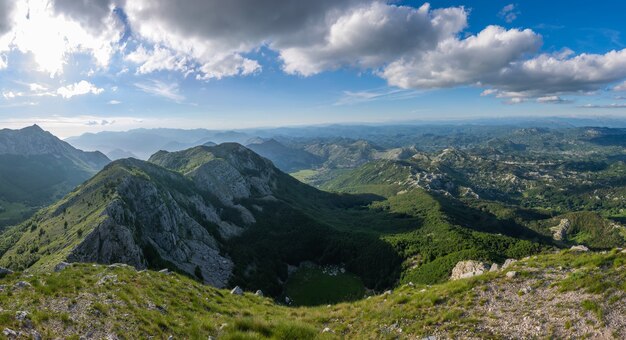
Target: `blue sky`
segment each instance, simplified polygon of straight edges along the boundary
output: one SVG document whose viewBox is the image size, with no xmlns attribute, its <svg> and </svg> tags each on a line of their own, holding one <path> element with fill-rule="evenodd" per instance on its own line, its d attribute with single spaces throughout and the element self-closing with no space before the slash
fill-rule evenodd
<svg viewBox="0 0 626 340">
<path fill-rule="evenodd" d="M 97 1 L 47 0 L 16 1 L 0 0 L 0 126 L 15 128 L 36 123 L 64 137 L 89 131 L 122 130 L 141 127 L 236 128 L 350 122 L 377 122 L 541 115 L 626 116 L 626 25 L 622 17 L 626 5 L 616 1 L 593 2 L 573 1 L 432 1 L 429 6 L 417 1 L 392 2 L 361 0 L 303 2 L 283 0 L 232 0 L 228 6 L 216 1 L 101 0 Z"/>
</svg>

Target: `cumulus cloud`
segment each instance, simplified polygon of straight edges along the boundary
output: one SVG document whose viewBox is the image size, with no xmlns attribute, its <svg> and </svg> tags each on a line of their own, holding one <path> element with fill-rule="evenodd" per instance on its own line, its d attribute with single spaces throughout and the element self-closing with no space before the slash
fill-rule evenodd
<svg viewBox="0 0 626 340">
<path fill-rule="evenodd" d="M 337 18 L 329 27 L 322 41 L 316 44 L 311 44 L 285 47 L 284 44 L 274 44 L 278 49 L 281 57 L 285 64 L 284 68 L 287 73 L 296 73 L 304 75 L 310 75 L 346 65 L 351 65 L 363 68 L 376 68 L 402 55 L 418 53 L 435 48 L 439 41 L 458 32 L 466 26 L 467 12 L 462 8 L 450 8 L 431 11 L 430 6 L 426 4 L 418 8 L 388 5 L 384 3 L 375 2 L 368 6 L 362 7 Z"/>
<path fill-rule="evenodd" d="M 121 101 L 117 100 L 110 100 L 108 103 L 108 104 L 113 105 L 118 105 L 122 103 Z"/>
<path fill-rule="evenodd" d="M 262 71 L 262 65 L 255 57 L 265 48 L 277 53 L 285 73 L 306 76 L 347 67 L 372 73 L 386 80 L 391 86 L 406 90 L 471 86 L 486 88 L 482 95 L 502 98 L 511 103 L 531 101 L 542 103 L 564 103 L 563 97 L 602 89 L 626 79 L 626 49 L 599 54 L 577 54 L 568 50 L 558 53 L 541 53 L 542 37 L 530 29 L 488 26 L 472 35 L 466 33 L 469 11 L 462 7 L 433 8 L 427 3 L 418 8 L 382 0 L 328 0 L 306 1 L 282 0 L 190 0 L 184 1 L 154 0 L 34 0 L 17 2 L 0 0 L 0 69 L 7 67 L 6 50 L 15 49 L 32 56 L 38 69 L 54 76 L 61 74 L 69 56 L 78 53 L 90 55 L 98 68 L 106 68 L 119 51 L 121 75 L 131 68 L 137 76 L 158 72 L 176 72 L 202 80 L 251 75 Z M 136 87 L 146 92 L 176 101 L 184 100 L 176 84 L 137 80 Z M 498 14 L 507 22 L 513 22 L 520 13 L 515 4 L 508 4 Z M 626 82 L 612 89 L 626 89 Z M 358 93 L 344 95 L 355 100 Z"/>
<path fill-rule="evenodd" d="M 441 41 L 435 49 L 410 56 L 406 56 L 388 65 L 380 74 L 384 78 L 392 85 L 404 88 L 438 88 L 472 84 L 481 84 L 490 78 L 497 78 L 501 70 L 526 54 L 535 52 L 541 46 L 541 37 L 529 29 L 523 30 L 514 29 L 508 30 L 498 26 L 489 26 L 476 35 L 463 39 L 452 37 Z"/>
<path fill-rule="evenodd" d="M 12 25 L 13 19 L 12 13 L 14 8 L 15 1 L 9 0 L 0 0 L 0 35 L 2 35 L 8 31 L 9 31 Z"/>
<path fill-rule="evenodd" d="M 92 56 L 98 67 L 106 67 L 115 51 L 118 42 L 123 32 L 123 25 L 113 12 L 111 7 L 103 6 L 106 10 L 106 15 L 99 11 L 95 11 L 103 16 L 96 28 L 95 22 L 87 22 L 75 18 L 84 18 L 71 9 L 68 4 L 83 4 L 86 9 L 93 9 L 92 4 L 99 4 L 103 1 L 58 1 L 51 3 L 47 0 L 14 1 L 15 7 L 11 13 L 10 18 L 7 22 L 11 23 L 10 28 L 5 24 L 1 29 L 9 30 L 0 39 L 0 52 L 14 49 L 26 54 L 32 55 L 38 70 L 49 73 L 52 77 L 61 74 L 68 57 L 75 53 L 84 53 Z M 0 9 L 0 17 L 4 10 Z M 61 10 L 57 5 L 61 4 Z M 90 11 L 85 10 L 83 14 Z"/>
<path fill-rule="evenodd" d="M 272 0 L 260 2 L 251 0 L 212 1 L 196 0 L 177 2 L 165 0 L 136 0 L 128 2 L 124 8 L 133 29 L 141 38 L 151 43 L 166 47 L 177 53 L 188 57 L 201 66 L 198 70 L 200 79 L 220 78 L 226 76 L 251 74 L 259 69 L 259 63 L 244 56 L 245 54 L 268 42 L 281 43 L 296 41 L 303 43 L 320 38 L 316 31 L 326 25 L 320 25 L 331 12 L 338 12 L 356 2 L 352 0 L 344 1 L 327 0 L 309 1 Z"/>
<path fill-rule="evenodd" d="M 103 92 L 104 89 L 96 87 L 95 85 L 89 82 L 82 80 L 82 81 L 62 87 L 57 89 L 57 94 L 66 99 L 72 98 L 72 97 L 80 95 L 91 94 L 97 95 Z"/>
</svg>

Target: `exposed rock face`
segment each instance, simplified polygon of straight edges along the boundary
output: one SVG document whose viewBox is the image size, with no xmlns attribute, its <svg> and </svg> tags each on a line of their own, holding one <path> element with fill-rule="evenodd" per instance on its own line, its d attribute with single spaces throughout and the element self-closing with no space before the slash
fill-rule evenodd
<svg viewBox="0 0 626 340">
<path fill-rule="evenodd" d="M 216 224 L 222 222 L 215 212 L 215 207 L 205 205 L 199 197 L 188 198 L 174 190 L 160 189 L 156 183 L 142 178 L 129 176 L 121 180 L 117 188 L 120 198 L 111 202 L 103 212 L 102 221 L 78 246 L 73 249 L 67 259 L 70 262 L 125 263 L 143 270 L 151 263 L 165 262 L 173 264 L 176 268 L 191 275 L 201 274 L 201 278 L 207 283 L 217 287 L 225 287 L 232 272 L 233 264 L 229 258 L 220 255 L 219 246 L 214 237 L 190 215 L 189 209 L 181 205 L 185 202 L 191 205 L 196 205 L 196 211 L 201 213 L 205 219 Z M 156 175 L 169 176 L 168 172 L 155 169 Z M 128 160 L 131 163 L 140 162 Z"/>
<path fill-rule="evenodd" d="M 559 241 L 563 240 L 567 237 L 567 233 L 571 227 L 571 223 L 569 219 L 561 219 L 558 225 L 550 229 L 553 231 L 553 237 L 554 239 Z"/>
<path fill-rule="evenodd" d="M 236 287 L 232 289 L 230 293 L 233 295 L 241 295 L 239 296 L 243 295 L 243 290 L 238 286 L 236 286 Z"/>
<path fill-rule="evenodd" d="M 450 280 L 454 280 L 472 277 L 478 275 L 480 275 L 488 271 L 489 271 L 490 267 L 485 263 L 477 261 L 470 260 L 468 261 L 461 261 L 457 263 L 457 265 L 453 268 L 452 273 Z"/>
</svg>

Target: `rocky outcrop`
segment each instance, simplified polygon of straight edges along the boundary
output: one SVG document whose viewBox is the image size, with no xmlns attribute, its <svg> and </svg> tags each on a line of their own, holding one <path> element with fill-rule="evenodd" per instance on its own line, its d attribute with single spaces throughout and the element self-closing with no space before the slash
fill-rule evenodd
<svg viewBox="0 0 626 340">
<path fill-rule="evenodd" d="M 102 220 L 66 258 L 70 262 L 124 263 L 139 269 L 147 268 L 150 264 L 170 263 L 179 270 L 193 276 L 199 276 L 204 282 L 217 287 L 225 287 L 232 272 L 233 264 L 230 259 L 220 254 L 218 243 L 199 222 L 190 216 L 189 208 L 181 205 L 185 200 L 191 204 L 199 204 L 203 201 L 197 197 L 193 200 L 177 197 L 177 190 L 164 190 L 155 183 L 139 177 L 125 177 L 116 188 L 121 197 L 110 203 L 102 214 Z M 215 212 L 215 208 L 203 204 L 203 208 L 194 210 L 202 212 L 205 218 L 215 222 L 220 221 Z M 168 175 L 165 171 L 162 176 Z"/>
<path fill-rule="evenodd" d="M 568 232 L 571 226 L 571 223 L 569 219 L 561 219 L 558 225 L 552 228 L 551 229 L 553 233 L 553 239 L 560 241 L 566 239 L 567 235 Z"/>
<path fill-rule="evenodd" d="M 470 260 L 466 261 L 459 261 L 453 269 L 450 280 L 455 280 L 472 277 L 478 275 L 482 274 L 489 271 L 490 267 L 485 263 L 477 261 Z"/>
</svg>

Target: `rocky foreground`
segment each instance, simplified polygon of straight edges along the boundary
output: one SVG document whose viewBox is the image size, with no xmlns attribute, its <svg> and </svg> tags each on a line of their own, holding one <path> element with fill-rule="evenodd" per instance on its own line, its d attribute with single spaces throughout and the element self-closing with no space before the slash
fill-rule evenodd
<svg viewBox="0 0 626 340">
<path fill-rule="evenodd" d="M 82 338 L 234 338 L 420 338 L 533 338 L 542 337 L 565 338 L 626 338 L 626 254 L 618 250 L 605 253 L 566 251 L 556 254 L 542 255 L 510 263 L 506 268 L 430 286 L 407 284 L 390 291 L 352 303 L 304 308 L 282 306 L 269 299 L 250 292 L 242 295 L 204 285 L 180 275 L 167 272 L 139 271 L 124 265 L 109 265 L 73 264 L 49 274 L 8 273 L 0 281 L 0 329 L 7 338 L 61 338 L 76 335 Z"/>
</svg>

